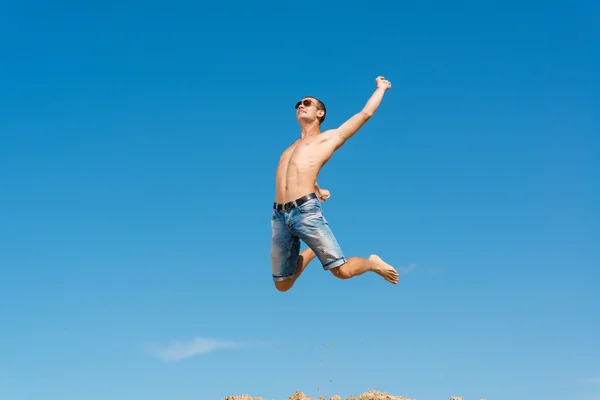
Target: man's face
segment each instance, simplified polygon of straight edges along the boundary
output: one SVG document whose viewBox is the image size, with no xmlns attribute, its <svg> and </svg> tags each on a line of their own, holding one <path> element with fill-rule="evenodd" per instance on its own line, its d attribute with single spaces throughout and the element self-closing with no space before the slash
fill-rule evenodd
<svg viewBox="0 0 600 400">
<path fill-rule="evenodd" d="M 295 109 L 296 107 L 296 114 L 298 121 L 303 120 L 309 122 L 317 119 L 318 115 L 317 114 L 320 110 L 317 109 L 317 103 L 314 99 L 310 98 L 304 98 L 296 104 Z"/>
</svg>

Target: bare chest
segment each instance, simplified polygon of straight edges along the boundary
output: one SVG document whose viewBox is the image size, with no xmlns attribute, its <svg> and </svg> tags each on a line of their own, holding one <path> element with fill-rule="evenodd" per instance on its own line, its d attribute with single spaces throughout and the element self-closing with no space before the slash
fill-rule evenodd
<svg viewBox="0 0 600 400">
<path fill-rule="evenodd" d="M 300 166 L 307 165 L 311 165 L 317 163 L 324 158 L 324 154 L 322 140 L 318 140 L 319 139 L 305 140 L 301 140 L 294 143 L 282 153 L 281 162 L 287 164 L 292 164 Z"/>
</svg>

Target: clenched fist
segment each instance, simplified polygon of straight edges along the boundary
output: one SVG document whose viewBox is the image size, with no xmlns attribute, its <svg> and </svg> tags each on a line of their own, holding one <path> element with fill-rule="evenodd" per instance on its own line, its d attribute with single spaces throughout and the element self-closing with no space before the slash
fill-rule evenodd
<svg viewBox="0 0 600 400">
<path fill-rule="evenodd" d="M 330 194 L 329 190 L 319 188 L 319 189 L 317 192 L 318 199 L 322 202 L 324 202 L 328 199 L 330 198 Z"/>
<path fill-rule="evenodd" d="M 386 90 L 392 89 L 391 88 L 391 81 L 390 83 L 387 79 L 386 81 L 383 76 L 380 76 L 376 78 L 376 84 L 377 88 L 383 88 Z"/>
</svg>

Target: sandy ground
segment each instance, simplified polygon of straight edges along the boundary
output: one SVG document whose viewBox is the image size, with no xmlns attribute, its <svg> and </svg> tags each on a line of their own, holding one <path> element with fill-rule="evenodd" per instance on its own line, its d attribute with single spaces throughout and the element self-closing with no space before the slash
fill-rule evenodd
<svg viewBox="0 0 600 400">
<path fill-rule="evenodd" d="M 386 393 L 372 390 L 359 395 L 359 397 L 348 397 L 344 400 L 414 400 L 416 399 L 411 399 L 400 396 L 393 396 Z M 290 400 L 342 400 L 342 397 L 338 396 L 333 396 L 329 399 L 323 396 L 322 395 L 319 399 L 307 396 L 302 392 L 296 392 L 287 399 Z M 228 396 L 223 400 L 264 400 L 260 397 L 253 397 L 243 394 L 245 395 L 233 396 Z"/>
</svg>

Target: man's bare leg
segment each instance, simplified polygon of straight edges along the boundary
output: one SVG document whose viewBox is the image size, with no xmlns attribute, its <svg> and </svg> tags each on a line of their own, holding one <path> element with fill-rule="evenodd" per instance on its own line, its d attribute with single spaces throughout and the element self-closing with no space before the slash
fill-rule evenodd
<svg viewBox="0 0 600 400">
<path fill-rule="evenodd" d="M 346 263 L 339 267 L 331 269 L 333 275 L 341 279 L 347 279 L 364 274 L 366 272 L 374 272 L 383 277 L 387 281 L 393 284 L 398 284 L 398 274 L 394 267 L 384 262 L 381 258 L 374 254 L 372 254 L 368 259 L 360 257 L 352 257 L 348 259 Z"/>
<path fill-rule="evenodd" d="M 298 258 L 296 272 L 294 278 L 275 282 L 275 285 L 278 290 L 284 292 L 290 289 L 302 273 L 307 266 L 315 257 L 315 253 L 309 248 L 308 248 L 301 252 Z"/>
<path fill-rule="evenodd" d="M 314 252 L 311 248 L 306 249 L 300 253 L 297 264 L 296 274 L 294 280 L 298 279 L 301 274 L 307 266 L 315 257 L 316 256 Z"/>
</svg>

